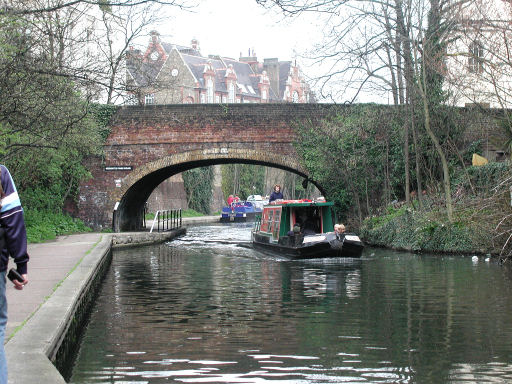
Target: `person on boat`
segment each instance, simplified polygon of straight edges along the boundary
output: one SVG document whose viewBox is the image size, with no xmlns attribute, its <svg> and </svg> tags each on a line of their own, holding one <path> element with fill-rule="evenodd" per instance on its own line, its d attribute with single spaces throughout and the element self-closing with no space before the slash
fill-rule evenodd
<svg viewBox="0 0 512 384">
<path fill-rule="evenodd" d="M 276 184 L 273 189 L 273 191 L 270 196 L 269 199 L 269 203 L 276 200 L 283 199 L 283 195 L 281 191 L 281 186 L 277 184 Z"/>
<path fill-rule="evenodd" d="M 334 229 L 335 234 L 338 239 L 340 239 L 340 240 L 344 238 L 346 229 L 344 225 L 342 224 L 335 224 Z"/>
<path fill-rule="evenodd" d="M 227 204 L 230 208 L 231 206 L 232 205 L 234 200 L 234 196 L 233 195 L 229 195 L 228 199 L 227 200 Z"/>
<path fill-rule="evenodd" d="M 345 226 L 342 224 L 335 224 L 334 228 L 334 232 L 337 234 L 343 234 L 346 230 Z"/>
<path fill-rule="evenodd" d="M 286 234 L 289 236 L 293 236 L 300 235 L 301 229 L 300 224 L 301 223 L 297 221 L 294 225 L 292 229 Z"/>
</svg>

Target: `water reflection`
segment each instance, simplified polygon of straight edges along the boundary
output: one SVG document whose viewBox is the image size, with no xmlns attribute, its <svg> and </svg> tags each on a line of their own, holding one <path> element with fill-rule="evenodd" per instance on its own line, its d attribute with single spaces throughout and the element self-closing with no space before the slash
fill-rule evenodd
<svg viewBox="0 0 512 384">
<path fill-rule="evenodd" d="M 510 273 L 492 263 L 473 264 L 470 258 L 418 256 L 384 251 L 370 251 L 360 260 L 292 261 L 254 251 L 248 245 L 250 226 L 232 225 L 193 227 L 184 238 L 166 245 L 117 251 L 88 327 L 71 383 L 166 383 L 170 382 L 241 383 L 327 383 L 494 382 L 507 382 L 510 378 L 512 333 L 508 325 L 512 310 Z"/>
</svg>

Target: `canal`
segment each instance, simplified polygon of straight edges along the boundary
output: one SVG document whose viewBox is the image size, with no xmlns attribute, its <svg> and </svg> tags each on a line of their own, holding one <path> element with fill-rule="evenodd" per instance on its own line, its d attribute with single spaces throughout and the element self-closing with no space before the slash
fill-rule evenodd
<svg viewBox="0 0 512 384">
<path fill-rule="evenodd" d="M 69 382 L 74 383 L 400 383 L 506 383 L 512 381 L 512 274 L 510 270 L 481 258 L 475 264 L 470 257 L 417 255 L 378 249 L 366 249 L 361 260 L 291 261 L 250 249 L 250 224 L 215 224 L 189 228 L 186 236 L 169 243 L 156 246 L 115 251 L 112 263 L 96 302 Z"/>
</svg>

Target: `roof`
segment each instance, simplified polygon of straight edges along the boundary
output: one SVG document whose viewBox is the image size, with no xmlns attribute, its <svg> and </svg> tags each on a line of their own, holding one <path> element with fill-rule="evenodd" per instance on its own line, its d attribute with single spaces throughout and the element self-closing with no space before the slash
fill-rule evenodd
<svg viewBox="0 0 512 384">
<path fill-rule="evenodd" d="M 126 63 L 127 69 L 130 74 L 134 80 L 137 86 L 146 86 L 150 85 L 157 76 L 163 64 L 163 60 L 158 60 L 158 62 L 153 62 L 143 61 L 142 56 L 135 54 L 133 55 L 127 55 Z"/>
<path fill-rule="evenodd" d="M 130 52 L 126 59 L 127 71 L 134 81 L 136 87 L 149 87 L 155 83 L 162 68 L 173 50 L 177 50 L 185 65 L 189 68 L 197 87 L 205 90 L 204 77 L 205 67 L 210 63 L 215 74 L 215 92 L 224 93 L 228 92 L 226 84 L 226 74 L 231 66 L 236 75 L 237 85 L 236 94 L 245 96 L 245 100 L 261 99 L 260 82 L 265 71 L 270 82 L 268 90 L 268 99 L 272 101 L 283 101 L 287 83 L 293 67 L 291 61 L 280 61 L 276 58 L 272 59 L 265 59 L 263 63 L 259 63 L 255 57 L 235 59 L 216 55 L 208 57 L 202 56 L 196 46 L 192 47 L 184 46 L 160 41 L 156 33 L 145 54 L 138 51 Z M 152 60 L 147 53 L 158 49 L 162 54 L 158 60 Z M 266 64 L 273 65 L 271 69 L 267 68 Z"/>
</svg>

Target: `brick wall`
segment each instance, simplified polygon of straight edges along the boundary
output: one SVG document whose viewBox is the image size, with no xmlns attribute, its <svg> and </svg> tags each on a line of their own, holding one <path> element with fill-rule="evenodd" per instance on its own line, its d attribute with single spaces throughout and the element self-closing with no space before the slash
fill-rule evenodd
<svg viewBox="0 0 512 384">
<path fill-rule="evenodd" d="M 293 122 L 297 120 L 313 120 L 325 115 L 336 107 L 331 105 L 297 104 L 240 104 L 218 105 L 181 105 L 126 106 L 121 108 L 111 121 L 111 132 L 104 146 L 104 159 L 90 159 L 89 166 L 94 178 L 84 183 L 81 187 L 78 205 L 79 216 L 88 224 L 96 228 L 111 227 L 114 208 L 119 202 L 116 220 L 120 220 L 122 229 L 138 229 L 133 222 L 139 206 L 143 205 L 155 187 L 169 177 L 190 168 L 239 160 L 247 160 L 306 173 L 298 162 L 293 145 L 294 137 Z M 127 170 L 106 170 L 106 167 L 127 167 Z"/>
</svg>

